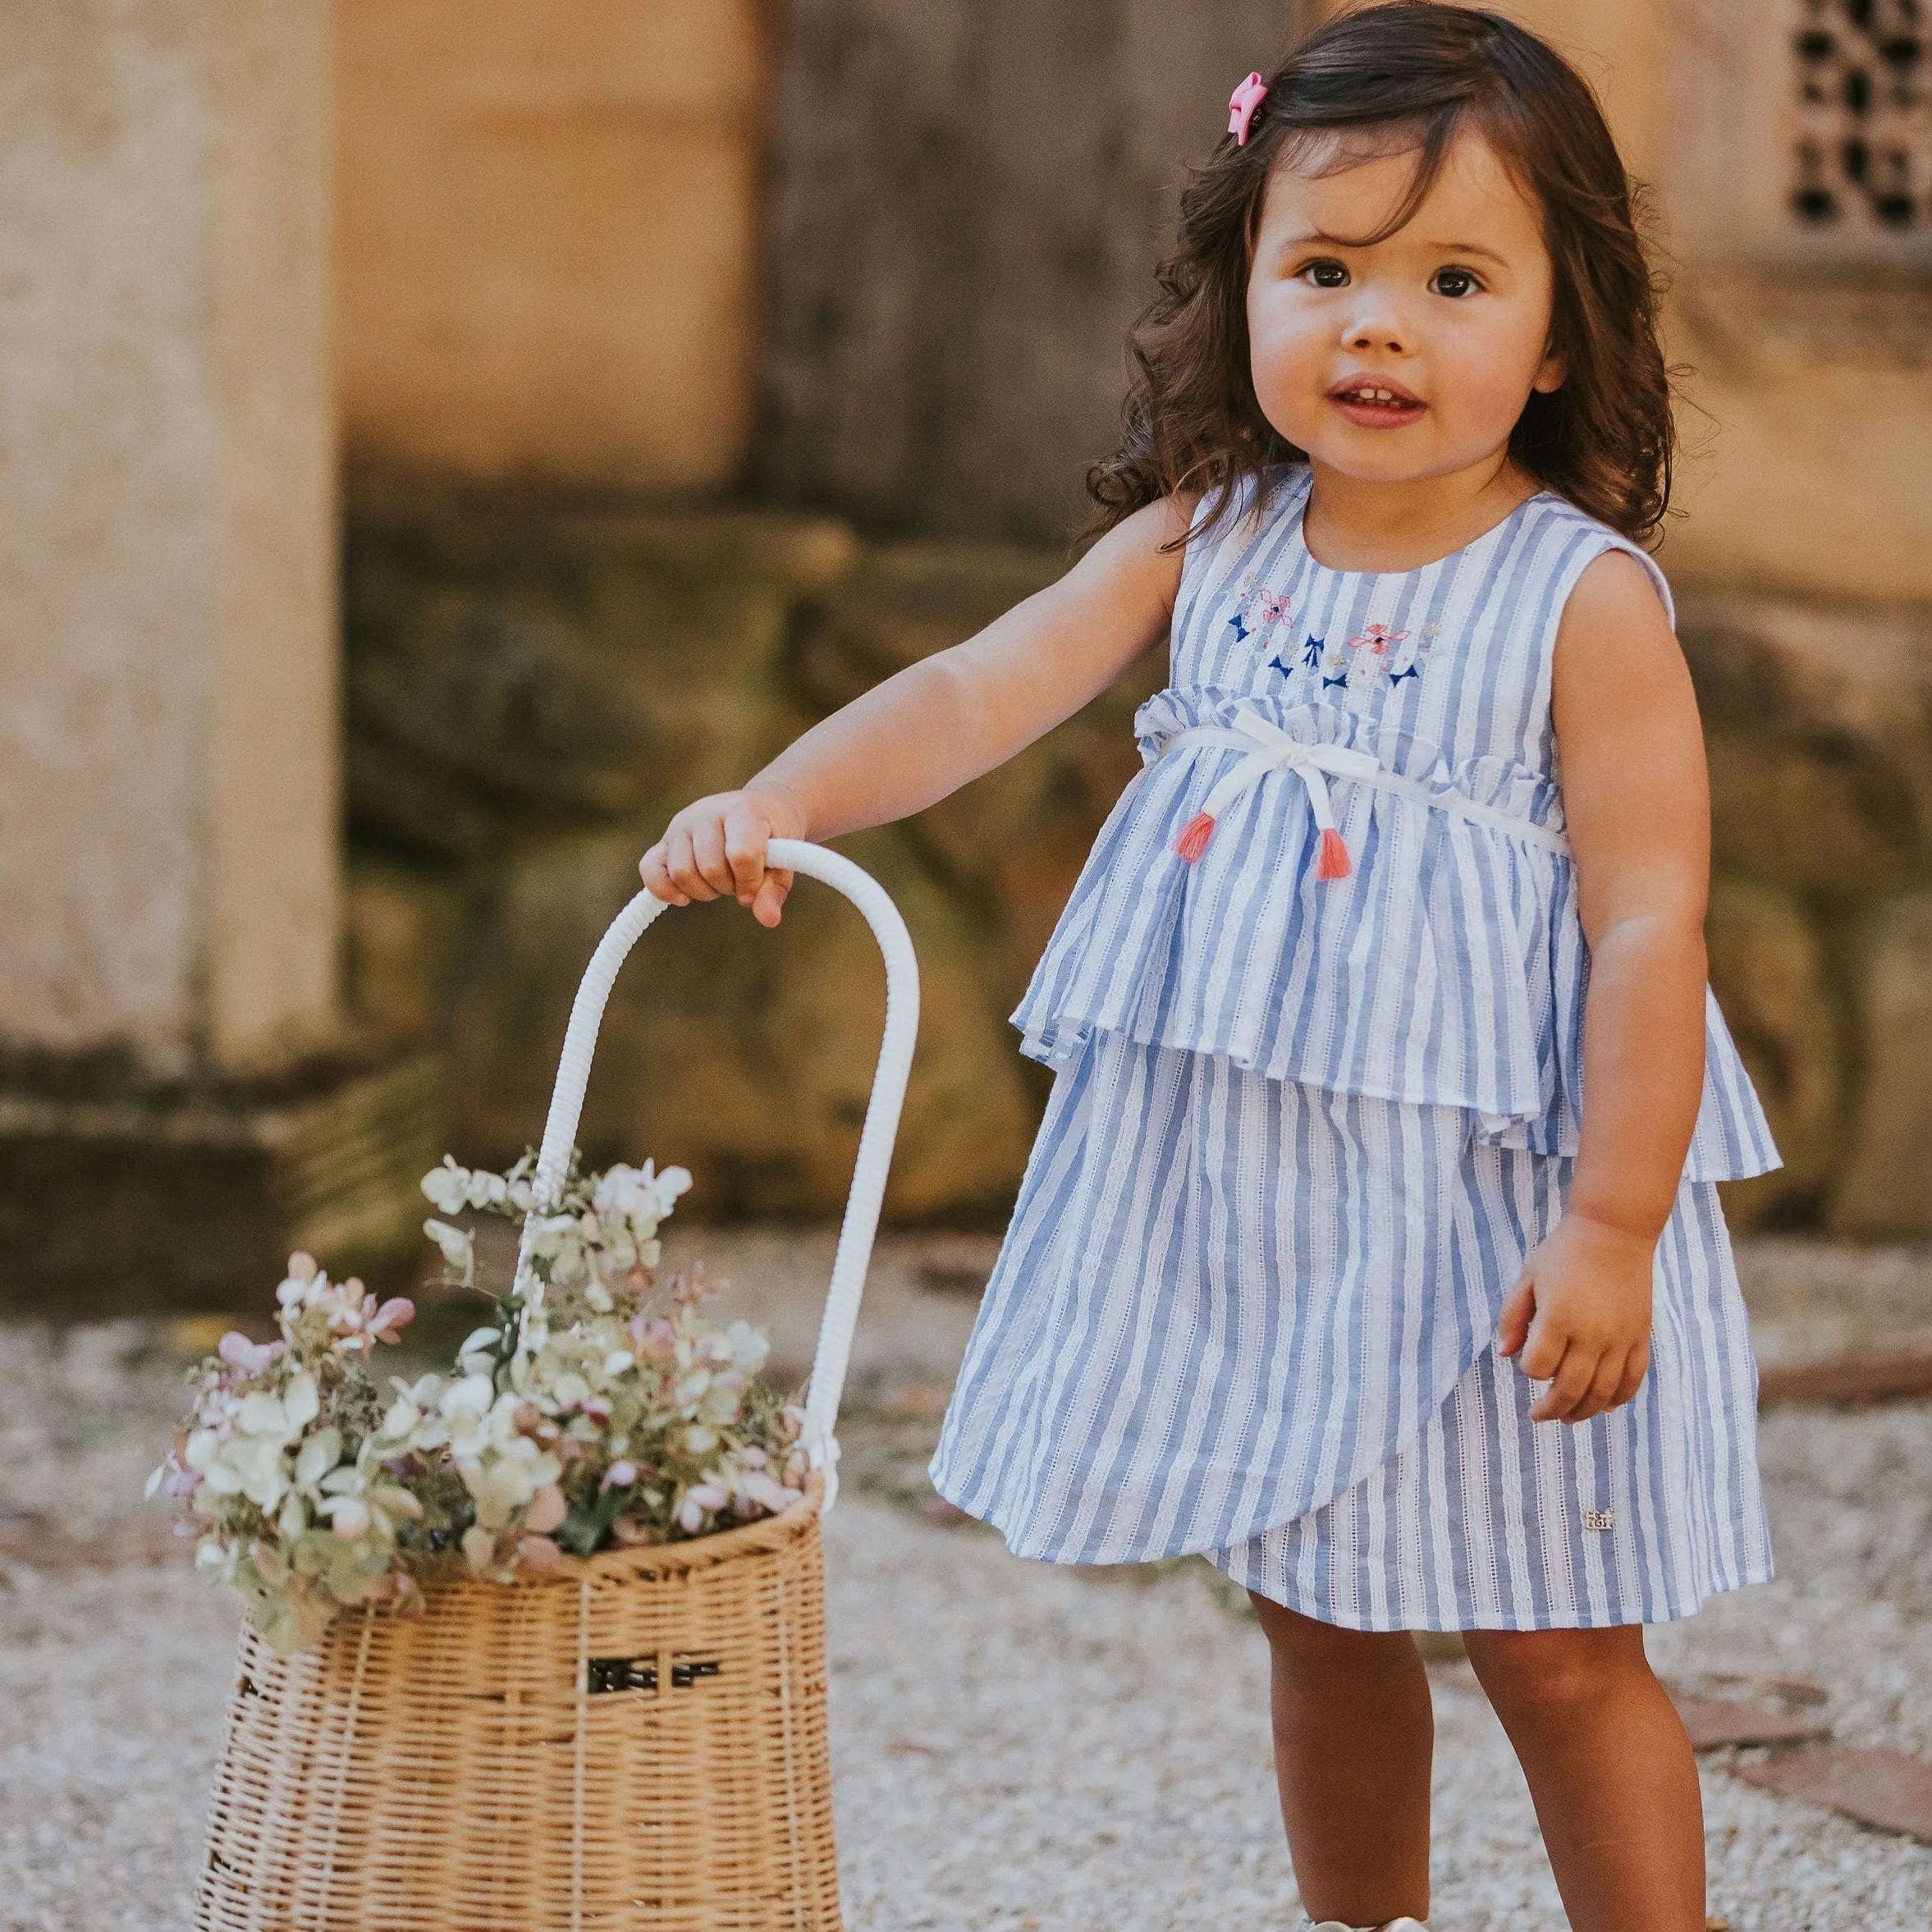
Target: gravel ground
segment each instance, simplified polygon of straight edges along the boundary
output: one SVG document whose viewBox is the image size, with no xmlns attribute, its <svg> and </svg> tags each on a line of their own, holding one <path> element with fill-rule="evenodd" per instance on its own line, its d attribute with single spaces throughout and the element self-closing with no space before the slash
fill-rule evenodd
<svg viewBox="0 0 1932 1932">
<path fill-rule="evenodd" d="M 854 1385 L 865 1400 L 846 1428 L 848 1495 L 827 1522 L 840 1819 L 850 1932 L 982 1932 L 1032 1926 L 1061 1932 L 1275 1932 L 1293 1924 L 1293 1888 L 1273 1806 L 1260 1636 L 1205 1565 L 1073 1573 L 1014 1562 L 987 1531 L 922 1520 L 923 1460 L 967 1325 L 984 1243 L 890 1243 L 877 1271 Z M 153 1542 L 124 1517 L 177 1400 L 179 1361 L 155 1330 L 121 1324 L 79 1330 L 0 1330 L 0 1353 L 21 1397 L 0 1431 L 0 1544 L 36 1560 L 0 1565 L 0 1926 L 3 1932 L 181 1932 L 232 1653 L 234 1613 L 177 1565 L 129 1567 Z M 1762 1443 L 1782 1576 L 1653 1635 L 1658 1663 L 1669 1673 L 1802 1675 L 1826 1687 L 1837 1738 L 1932 1753 L 1932 1403 L 1851 1412 L 1789 1408 L 1766 1416 Z M 1932 1923 L 1932 1852 L 1725 1777 L 1721 1754 L 1705 1759 L 1714 1911 L 1738 1932 L 1924 1932 Z M 1522 1786 L 1499 1728 L 1462 1666 L 1440 1667 L 1436 1932 L 1555 1932 L 1563 1924 Z M 1839 1348 L 1924 1327 L 1924 1257 L 1819 1256 L 1820 1294 L 1799 1293 L 1805 1251 L 1784 1243 L 1769 1268 L 1792 1359 L 1809 1328 Z M 829 1238 L 751 1236 L 706 1243 L 794 1362 L 809 1353 L 811 1297 L 829 1261 Z"/>
</svg>

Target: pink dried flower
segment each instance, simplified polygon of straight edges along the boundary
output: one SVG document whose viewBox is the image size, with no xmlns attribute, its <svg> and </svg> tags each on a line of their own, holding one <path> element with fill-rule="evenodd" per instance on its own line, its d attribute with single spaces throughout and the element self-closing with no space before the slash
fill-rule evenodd
<svg viewBox="0 0 1932 1932">
<path fill-rule="evenodd" d="M 641 1314 L 633 1317 L 628 1327 L 636 1352 L 641 1358 L 661 1362 L 674 1357 L 676 1347 L 675 1332 L 670 1321 L 662 1317 L 648 1319 Z"/>
<path fill-rule="evenodd" d="M 562 1525 L 568 1513 L 568 1504 L 562 1490 L 554 1484 L 549 1484 L 538 1490 L 524 1513 L 524 1530 L 543 1536 Z"/>
<path fill-rule="evenodd" d="M 399 1342 L 401 1330 L 414 1319 L 416 1311 L 413 1300 L 398 1296 L 383 1303 L 375 1312 L 369 1325 L 369 1331 L 377 1339 L 391 1344 Z"/>
<path fill-rule="evenodd" d="M 230 1330 L 222 1337 L 217 1350 L 222 1361 L 246 1374 L 257 1375 L 266 1372 L 281 1351 L 281 1344 L 256 1344 L 239 1331 Z"/>
<path fill-rule="evenodd" d="M 628 1487 L 636 1482 L 639 1473 L 636 1463 L 629 1460 L 620 1460 L 612 1463 L 607 1470 L 600 1486 L 602 1490 Z"/>
<path fill-rule="evenodd" d="M 563 1554 L 559 1545 L 546 1535 L 524 1535 L 518 1541 L 517 1550 L 521 1565 L 531 1573 L 540 1574 L 552 1569 L 561 1562 Z"/>
</svg>

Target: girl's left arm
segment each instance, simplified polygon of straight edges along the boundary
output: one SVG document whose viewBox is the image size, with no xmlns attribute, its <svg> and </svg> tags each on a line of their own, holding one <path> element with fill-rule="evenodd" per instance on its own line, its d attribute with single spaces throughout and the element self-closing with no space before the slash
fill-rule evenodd
<svg viewBox="0 0 1932 1932">
<path fill-rule="evenodd" d="M 1633 557 L 1611 551 L 1586 567 L 1571 596 L 1556 643 L 1553 710 L 1591 973 L 1584 1023 L 1584 1110 L 1568 1208 L 1558 1227 L 1531 1253 L 1500 1316 L 1499 1344 L 1531 1378 L 1551 1383 L 1531 1411 L 1533 1419 L 1579 1422 L 1632 1399 L 1648 1367 L 1654 1250 L 1675 1200 L 1703 1091 L 1706 961 L 1704 936 L 1710 846 L 1708 785 L 1701 727 L 1687 667 L 1650 579 Z"/>
</svg>

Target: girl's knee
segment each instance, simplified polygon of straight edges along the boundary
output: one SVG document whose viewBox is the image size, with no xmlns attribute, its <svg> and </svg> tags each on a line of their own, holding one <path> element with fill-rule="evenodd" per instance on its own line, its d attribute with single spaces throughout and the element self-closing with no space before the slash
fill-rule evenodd
<svg viewBox="0 0 1932 1932">
<path fill-rule="evenodd" d="M 1560 1710 L 1585 1708 L 1635 1678 L 1650 1678 L 1640 1626 L 1596 1630 L 1493 1631 L 1465 1632 L 1464 1640 L 1468 1659 L 1491 1702 L 1499 1709 Z"/>
</svg>

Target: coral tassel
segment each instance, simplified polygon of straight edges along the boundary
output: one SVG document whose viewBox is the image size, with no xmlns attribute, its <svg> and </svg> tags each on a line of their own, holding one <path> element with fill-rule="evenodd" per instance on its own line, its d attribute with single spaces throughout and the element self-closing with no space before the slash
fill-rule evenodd
<svg viewBox="0 0 1932 1932">
<path fill-rule="evenodd" d="M 1175 842 L 1174 849 L 1188 863 L 1197 863 L 1204 853 L 1215 829 L 1216 820 L 1203 812 L 1197 816 L 1187 825 Z"/>
<path fill-rule="evenodd" d="M 1339 831 L 1331 827 L 1322 831 L 1316 874 L 1318 880 L 1328 881 L 1347 877 L 1353 868 L 1346 845 Z"/>
</svg>

